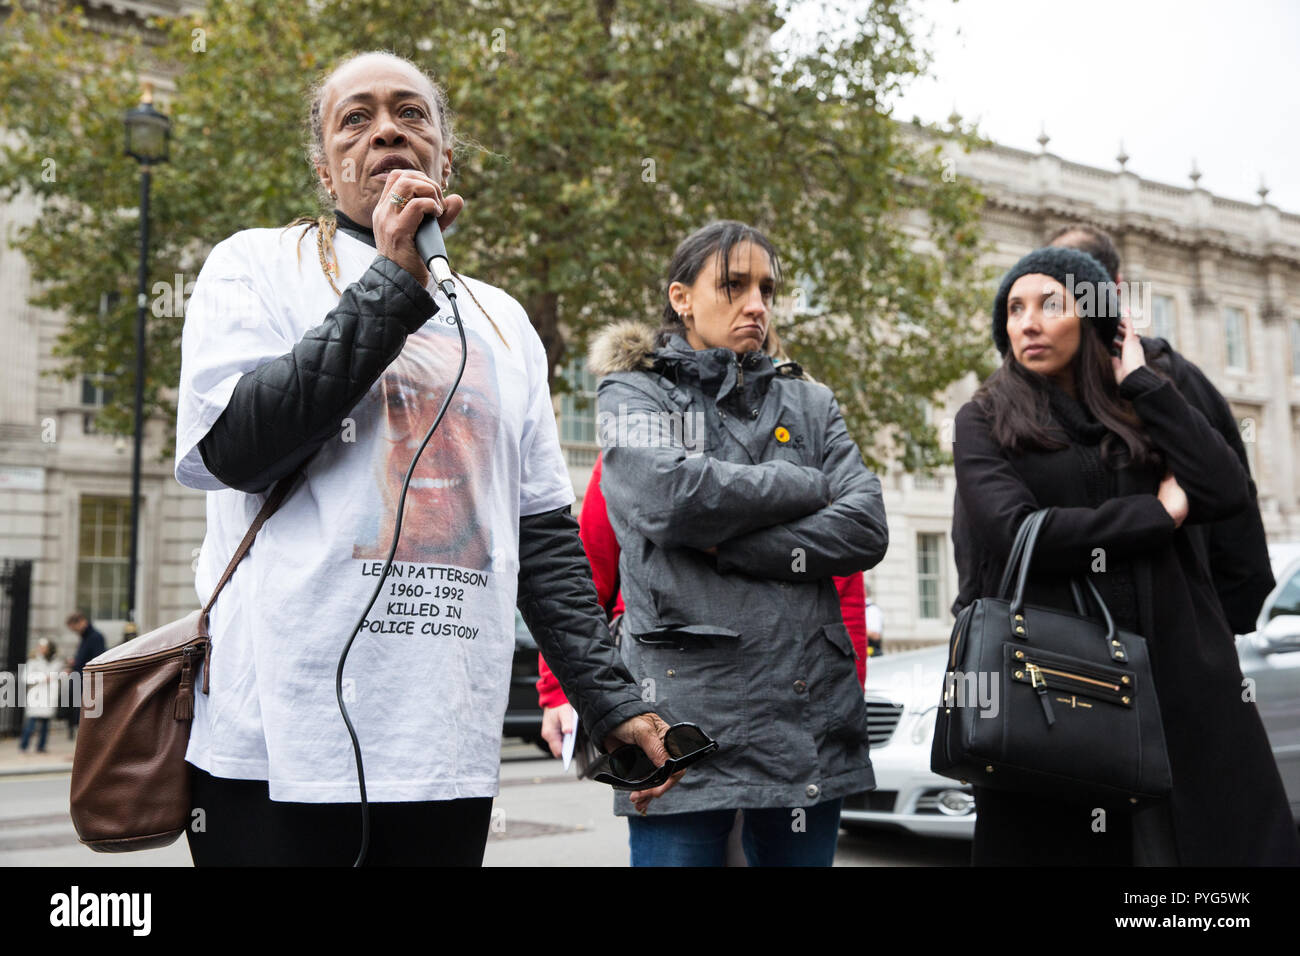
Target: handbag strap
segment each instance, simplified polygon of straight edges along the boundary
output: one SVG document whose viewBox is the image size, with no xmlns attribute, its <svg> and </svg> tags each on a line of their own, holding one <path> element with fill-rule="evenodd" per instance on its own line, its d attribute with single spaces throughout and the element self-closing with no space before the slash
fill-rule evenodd
<svg viewBox="0 0 1300 956">
<path fill-rule="evenodd" d="M 1127 654 L 1119 638 L 1117 625 L 1109 609 L 1091 578 L 1084 574 L 1082 580 L 1093 600 L 1100 610 L 1106 627 L 1106 644 L 1112 660 L 1122 663 L 1127 661 Z M 1084 617 L 1088 616 L 1084 597 L 1079 587 L 1079 578 L 1071 578 L 1070 585 L 1078 613 Z"/>
<path fill-rule="evenodd" d="M 1019 639 L 1028 640 L 1028 622 L 1023 612 L 1025 591 L 1034 548 L 1039 534 L 1050 510 L 1046 508 L 1035 512 L 1022 521 L 1000 586 L 999 597 L 1005 598 L 1013 574 L 1016 582 L 1009 609 L 1011 632 Z M 1105 642 L 1112 661 L 1127 662 L 1127 654 L 1120 640 L 1113 616 L 1093 581 L 1085 574 L 1081 579 L 1100 611 L 1105 624 Z M 1077 611 L 1081 617 L 1087 617 L 1086 603 L 1077 578 L 1071 577 L 1070 582 L 1071 594 Z"/>
<path fill-rule="evenodd" d="M 1089 616 L 1087 602 L 1080 583 L 1083 579 L 1080 577 L 1071 577 L 1069 583 L 1073 603 L 1076 611 L 1080 616 L 1085 617 Z"/>
<path fill-rule="evenodd" d="M 283 478 L 273 487 L 233 555 L 217 584 L 210 598 L 202 610 L 198 625 L 198 634 L 203 637 L 209 637 L 208 628 L 208 616 L 219 595 L 232 576 L 237 566 L 248 553 L 257 534 L 270 516 L 276 512 L 286 499 L 292 486 L 303 472 L 306 462 L 302 463 L 289 475 Z"/>
<path fill-rule="evenodd" d="M 1000 586 L 998 597 L 1005 599 L 1010 597 L 1013 611 L 1018 612 L 1023 605 L 1024 592 L 1033 551 L 1039 531 L 1047 515 L 1049 509 L 1043 509 L 1033 513 L 1024 519 L 1014 542 Z M 1014 594 L 1009 596 L 1009 592 L 1014 580 Z"/>
<path fill-rule="evenodd" d="M 1025 543 L 1034 524 L 1034 520 L 1040 512 L 1034 512 L 1024 519 L 1018 529 L 1011 548 L 997 592 L 998 597 L 1004 599 L 1009 598 L 1012 585 L 1016 578 L 1024 551 Z"/>
<path fill-rule="evenodd" d="M 1025 589 L 1034 546 L 1041 526 L 1047 516 L 1047 508 L 1031 513 L 1020 525 L 999 589 L 999 598 L 1006 599 L 1011 580 L 1015 579 L 1015 592 L 1009 602 L 1008 615 L 1008 625 L 1011 633 L 1016 639 L 1027 640 L 1029 624 L 1023 612 Z"/>
</svg>

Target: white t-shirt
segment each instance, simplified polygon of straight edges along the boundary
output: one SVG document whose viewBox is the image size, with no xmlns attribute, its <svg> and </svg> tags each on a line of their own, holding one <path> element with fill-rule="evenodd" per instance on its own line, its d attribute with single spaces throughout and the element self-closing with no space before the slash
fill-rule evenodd
<svg viewBox="0 0 1300 956">
<path fill-rule="evenodd" d="M 575 499 L 558 441 L 543 346 L 520 304 L 498 288 L 466 280 L 505 338 L 504 343 L 459 282 L 457 299 L 468 342 L 467 368 L 448 412 L 421 458 L 407 494 L 402 534 L 392 570 L 349 654 L 344 674 L 344 696 L 362 748 L 369 799 L 381 802 L 492 796 L 497 792 L 500 742 L 514 647 L 519 517 L 569 505 Z M 461 351 L 448 298 L 429 281 L 439 312 L 405 342 L 404 349 L 311 461 L 289 498 L 263 528 L 212 610 L 211 695 L 199 694 L 186 760 L 218 777 L 267 780 L 273 801 L 350 802 L 360 799 L 353 752 L 334 694 L 338 657 L 375 585 L 389 546 L 397 498 L 407 468 L 455 374 Z M 340 302 L 321 270 L 313 232 L 295 228 L 245 230 L 216 245 L 198 277 L 184 323 L 175 474 L 180 484 L 207 490 L 207 531 L 197 565 L 196 591 L 205 602 L 265 498 L 223 487 L 205 468 L 197 446 L 222 412 L 241 374 L 287 352 Z M 340 290 L 361 277 L 377 254 L 374 248 L 340 231 L 334 238 Z"/>
</svg>

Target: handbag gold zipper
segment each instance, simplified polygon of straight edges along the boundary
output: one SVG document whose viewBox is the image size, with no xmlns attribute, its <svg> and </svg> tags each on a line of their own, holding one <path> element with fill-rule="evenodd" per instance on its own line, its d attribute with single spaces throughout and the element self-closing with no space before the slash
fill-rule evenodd
<svg viewBox="0 0 1300 956">
<path fill-rule="evenodd" d="M 1023 673 L 1028 676 L 1031 686 L 1038 695 L 1045 716 L 1050 727 L 1055 723 L 1054 713 L 1049 699 L 1046 675 L 1051 675 L 1068 681 L 1093 685 L 1106 690 L 1120 697 L 1120 703 L 1129 704 L 1131 698 L 1123 693 L 1121 684 L 1101 680 L 1053 668 L 1045 667 L 1037 663 L 1025 661 Z M 1017 672 L 1016 677 L 1022 676 Z"/>
<path fill-rule="evenodd" d="M 1047 695 L 1046 682 L 1038 665 L 1029 662 L 1026 667 L 1030 677 L 1031 686 L 1037 693 L 1049 727 L 1055 724 L 1054 713 Z"/>
<path fill-rule="evenodd" d="M 1119 684 L 1099 680 L 1072 673 L 1057 670 L 1029 663 L 1026 668 L 1032 671 L 1041 671 L 1042 673 L 1053 674 L 1069 679 L 1097 685 L 1118 693 L 1122 689 Z"/>
</svg>

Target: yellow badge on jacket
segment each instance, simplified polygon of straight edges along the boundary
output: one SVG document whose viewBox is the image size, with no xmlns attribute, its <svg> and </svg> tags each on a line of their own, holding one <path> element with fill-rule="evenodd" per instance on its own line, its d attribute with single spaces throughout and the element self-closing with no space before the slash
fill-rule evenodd
<svg viewBox="0 0 1300 956">
<path fill-rule="evenodd" d="M 785 427 L 778 426 L 774 431 L 774 435 L 778 442 L 783 443 L 789 442 L 790 438 L 790 433 Z"/>
</svg>

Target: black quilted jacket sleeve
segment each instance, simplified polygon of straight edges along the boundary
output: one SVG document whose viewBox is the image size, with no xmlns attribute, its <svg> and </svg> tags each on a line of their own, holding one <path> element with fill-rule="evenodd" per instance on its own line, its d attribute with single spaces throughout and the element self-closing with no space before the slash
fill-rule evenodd
<svg viewBox="0 0 1300 956">
<path fill-rule="evenodd" d="M 520 518 L 518 607 L 529 629 L 568 697 L 579 709 L 581 724 L 597 747 L 602 747 L 606 735 L 621 723 L 637 715 L 651 712 L 656 708 L 642 700 L 637 687 L 614 646 L 592 581 L 591 570 L 579 536 L 578 524 L 568 507 Z"/>
<path fill-rule="evenodd" d="M 260 493 L 288 474 L 338 432 L 342 421 L 400 352 L 406 339 L 439 310 L 431 295 L 403 267 L 380 255 L 358 281 L 344 288 L 339 304 L 288 352 L 241 376 L 226 408 L 197 447 L 208 470 L 226 486 L 248 493 Z"/>
<path fill-rule="evenodd" d="M 292 350 L 241 376 L 225 410 L 198 446 L 207 469 L 227 486 L 249 493 L 260 493 L 291 472 L 338 432 L 342 420 L 402 350 L 406 338 L 439 310 L 429 293 L 397 264 L 380 255 L 358 281 L 344 289 L 341 300 L 320 325 L 308 331 Z M 521 518 L 518 605 L 527 623 L 598 747 L 612 728 L 635 715 L 654 710 L 641 697 L 611 641 L 596 595 L 575 519 L 565 508 Z"/>
</svg>

